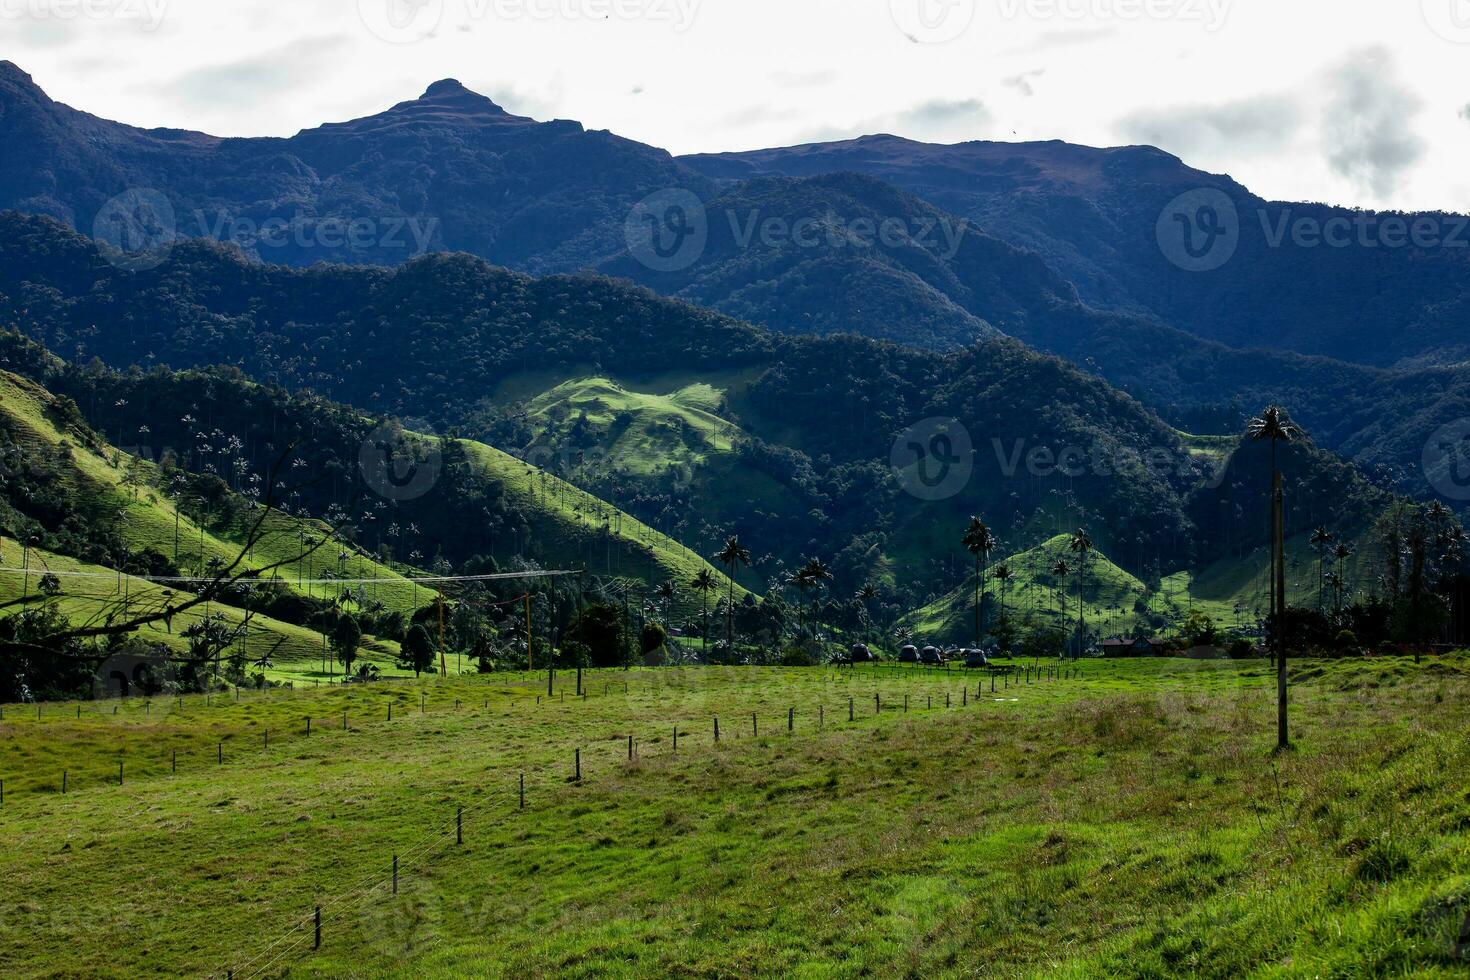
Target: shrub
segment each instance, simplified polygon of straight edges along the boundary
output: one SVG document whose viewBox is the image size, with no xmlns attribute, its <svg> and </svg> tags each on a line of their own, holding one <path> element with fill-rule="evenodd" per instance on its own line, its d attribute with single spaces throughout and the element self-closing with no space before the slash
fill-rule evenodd
<svg viewBox="0 0 1470 980">
<path fill-rule="evenodd" d="M 808 648 L 801 646 L 790 646 L 783 650 L 780 659 L 781 666 L 790 667 L 812 667 L 820 665 L 816 655 Z"/>
</svg>

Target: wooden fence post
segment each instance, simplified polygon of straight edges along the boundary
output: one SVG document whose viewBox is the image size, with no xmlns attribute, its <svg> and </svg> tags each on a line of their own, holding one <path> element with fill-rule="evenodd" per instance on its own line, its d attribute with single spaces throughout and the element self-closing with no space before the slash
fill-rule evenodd
<svg viewBox="0 0 1470 980">
<path fill-rule="evenodd" d="M 395 854 L 392 859 L 392 894 L 398 894 L 398 856 Z"/>
<path fill-rule="evenodd" d="M 717 745 L 720 740 L 719 722 L 718 717 L 714 717 L 714 740 Z"/>
<path fill-rule="evenodd" d="M 849 720 L 851 723 L 854 719 L 854 698 L 850 696 L 849 701 Z"/>
<path fill-rule="evenodd" d="M 788 709 L 788 732 L 794 731 L 794 707 Z"/>
<path fill-rule="evenodd" d="M 519 777 L 519 808 L 523 810 L 525 807 L 525 776 L 522 772 Z"/>
<path fill-rule="evenodd" d="M 458 807 L 456 818 L 456 839 L 457 845 L 463 845 L 463 828 L 462 823 L 463 811 L 463 807 Z"/>
<path fill-rule="evenodd" d="M 580 748 L 574 750 L 575 780 L 576 782 L 580 782 L 582 778 L 580 760 Z"/>
<path fill-rule="evenodd" d="M 314 949 L 319 950 L 321 946 L 321 910 L 320 906 L 316 906 L 314 916 Z"/>
</svg>

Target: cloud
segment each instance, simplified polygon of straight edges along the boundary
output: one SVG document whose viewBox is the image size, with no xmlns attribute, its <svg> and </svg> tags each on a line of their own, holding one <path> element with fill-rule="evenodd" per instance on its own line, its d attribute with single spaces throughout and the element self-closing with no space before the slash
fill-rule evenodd
<svg viewBox="0 0 1470 980">
<path fill-rule="evenodd" d="M 782 69 L 771 73 L 770 77 L 773 82 L 783 88 L 803 88 L 816 87 L 829 84 L 837 80 L 839 74 L 834 70 L 791 71 Z"/>
<path fill-rule="evenodd" d="M 1198 105 L 1139 110 L 1117 121 L 1116 129 L 1127 142 L 1157 146 L 1186 160 L 1217 158 L 1223 155 L 1241 155 L 1280 152 L 1301 124 L 1302 108 L 1293 97 L 1269 96 L 1215 105 Z"/>
<path fill-rule="evenodd" d="M 827 126 L 810 130 L 802 135 L 802 142 L 838 140 L 883 133 L 936 142 L 973 140 L 994 123 L 994 116 L 980 99 L 932 100 L 901 111 L 867 118 L 849 126 Z"/>
<path fill-rule="evenodd" d="M 1035 93 L 1030 80 L 1046 75 L 1046 69 L 1042 68 L 1023 72 L 1002 80 L 1002 86 L 1016 89 L 1023 97 L 1032 97 Z"/>
<path fill-rule="evenodd" d="M 1423 102 L 1414 92 L 1398 82 L 1394 60 L 1387 50 L 1378 46 L 1357 52 L 1333 72 L 1330 82 L 1334 91 L 1323 114 L 1323 152 L 1331 170 L 1383 199 L 1396 191 L 1404 174 L 1420 161 L 1425 152 L 1425 142 L 1413 129 L 1414 120 L 1423 109 Z"/>
<path fill-rule="evenodd" d="M 195 108 L 216 108 L 223 106 L 249 108 L 257 106 L 263 98 L 286 93 L 317 77 L 333 66 L 334 56 L 344 51 L 350 43 L 344 34 L 302 40 L 251 58 L 189 71 L 169 82 L 164 88 L 164 96 L 179 104 Z"/>
<path fill-rule="evenodd" d="M 1119 33 L 1115 27 L 1099 27 L 1070 30 L 1045 30 L 1033 40 L 1025 44 L 1002 51 L 1002 55 L 1013 55 L 1034 54 L 1093 42 L 1110 38 Z"/>
<path fill-rule="evenodd" d="M 1468 121 L 1470 121 L 1470 104 L 1466 104 L 1459 112 L 1459 117 Z"/>
</svg>

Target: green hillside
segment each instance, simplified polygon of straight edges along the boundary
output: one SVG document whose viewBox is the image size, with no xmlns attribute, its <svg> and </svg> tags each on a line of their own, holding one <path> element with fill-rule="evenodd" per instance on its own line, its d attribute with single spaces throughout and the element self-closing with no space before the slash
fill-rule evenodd
<svg viewBox="0 0 1470 980">
<path fill-rule="evenodd" d="M 5 556 L 0 569 L 0 604 L 9 607 L 27 597 L 31 606 L 41 605 L 38 589 L 41 577 L 49 573 L 56 575 L 61 590 L 53 603 L 74 624 L 97 622 L 109 612 L 125 611 L 133 614 L 188 600 L 191 596 L 174 588 L 32 547 L 24 559 L 20 542 L 0 534 L 0 552 Z M 249 629 L 238 648 L 251 662 L 268 654 L 274 667 L 264 672 L 274 680 L 322 680 L 342 674 L 339 665 L 323 669 L 323 642 L 320 632 L 257 614 L 251 616 Z M 158 622 L 138 631 L 138 639 L 163 645 L 175 652 L 185 652 L 189 646 L 183 632 L 209 615 L 221 615 L 228 626 L 237 628 L 247 617 L 243 610 L 219 603 L 191 608 L 174 617 L 170 627 Z M 385 673 L 393 673 L 398 644 L 391 641 L 367 637 L 361 651 L 363 661 L 374 663 Z"/>
<path fill-rule="evenodd" d="M 91 433 L 67 422 L 53 395 L 33 382 L 0 370 L 0 424 L 11 439 L 59 460 L 62 445 L 67 446 L 62 478 L 72 481 L 78 495 L 115 514 L 118 534 L 133 551 L 150 549 L 171 558 L 177 555 L 181 570 L 202 574 L 212 559 L 229 564 L 239 556 L 254 518 L 204 526 L 171 502 L 160 488 L 163 482 L 157 465 L 119 451 Z M 364 555 L 360 550 L 329 542 L 302 559 L 307 540 L 323 541 L 331 531 L 324 523 L 272 512 L 242 568 L 257 569 L 279 565 L 274 575 L 294 591 L 317 599 L 332 598 L 341 590 L 321 580 L 328 577 L 375 580 L 374 597 L 388 608 L 408 613 L 430 600 L 424 589 L 413 586 L 398 572 Z"/>
<path fill-rule="evenodd" d="M 1155 634 L 1162 624 L 1181 624 L 1192 610 L 1202 612 L 1223 627 L 1249 626 L 1266 616 L 1268 603 L 1269 554 L 1263 547 L 1238 558 L 1223 559 L 1197 571 L 1180 571 L 1164 577 L 1155 590 L 1096 551 L 1089 556 L 1084 591 L 1084 607 L 1089 629 L 1105 635 Z M 1068 549 L 1069 538 L 1062 534 L 1029 551 L 992 561 L 987 582 L 987 623 L 994 625 L 999 615 L 1001 584 L 993 576 L 994 569 L 1004 563 L 1015 575 L 1005 590 L 1007 615 L 1024 628 L 1075 629 L 1077 614 L 1077 559 Z M 970 643 L 974 635 L 974 575 L 964 585 L 903 618 L 900 625 L 912 629 L 916 639 L 939 643 Z M 1305 535 L 1287 542 L 1287 590 L 1291 604 L 1315 609 L 1320 601 L 1318 557 Z M 1355 555 L 1344 564 L 1344 575 L 1353 593 L 1367 586 L 1372 572 L 1371 547 L 1366 534 L 1351 542 Z M 1051 571 L 1060 558 L 1073 569 L 1064 586 Z"/>
<path fill-rule="evenodd" d="M 504 490 L 509 505 L 525 514 L 539 548 L 563 557 L 569 565 L 583 567 L 592 574 L 640 581 L 649 585 L 672 579 L 678 590 L 672 610 L 675 616 L 690 616 L 701 602 L 689 585 L 701 570 L 709 570 L 720 584 L 720 595 L 728 595 L 728 578 L 708 562 L 666 534 L 660 533 L 601 499 L 556 476 L 481 442 L 459 441 L 481 478 Z M 736 583 L 734 593 L 737 602 L 745 598 L 746 590 Z"/>
<path fill-rule="evenodd" d="M 711 456 L 730 452 L 741 433 L 737 426 L 716 414 L 725 392 L 702 380 L 665 394 L 634 391 L 604 377 L 589 377 L 562 383 L 531 399 L 528 408 L 536 439 L 527 456 L 536 460 L 536 449 L 553 449 L 568 439 L 578 442 L 578 430 L 584 430 L 582 453 L 598 455 L 597 463 L 634 476 L 653 477 L 703 466 Z"/>
<path fill-rule="evenodd" d="M 1054 628 L 1063 633 L 1075 628 L 1077 613 L 1077 557 L 1068 550 L 1069 536 L 1059 534 L 1033 549 L 989 563 L 986 622 L 993 627 L 1000 615 L 1001 583 L 993 578 L 994 569 L 1003 564 L 1015 575 L 1005 589 L 1005 614 L 1014 622 L 1036 628 Z M 1084 610 L 1090 629 L 1130 628 L 1138 619 L 1134 605 L 1148 594 L 1144 583 L 1111 562 L 1101 551 L 1094 551 L 1088 556 L 1083 586 Z M 970 643 L 974 636 L 974 577 L 972 573 L 964 585 L 903 618 L 899 625 L 911 629 L 916 640 L 937 643 Z M 1058 559 L 1066 560 L 1073 570 L 1064 582 L 1051 572 Z"/>
</svg>

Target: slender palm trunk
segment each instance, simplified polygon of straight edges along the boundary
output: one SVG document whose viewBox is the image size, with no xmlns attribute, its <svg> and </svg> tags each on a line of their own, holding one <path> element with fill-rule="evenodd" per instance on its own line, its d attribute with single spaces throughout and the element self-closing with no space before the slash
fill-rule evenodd
<svg viewBox="0 0 1470 980">
<path fill-rule="evenodd" d="M 976 565 L 976 580 L 974 590 L 974 644 L 977 649 L 981 644 L 981 584 L 983 580 L 983 571 L 980 559 L 977 554 L 975 561 Z"/>
<path fill-rule="evenodd" d="M 1079 619 L 1077 655 L 1080 659 L 1084 649 L 1086 628 L 1085 621 L 1084 589 L 1086 557 L 1085 552 L 1080 555 L 1078 570 L 1078 613 Z"/>
<path fill-rule="evenodd" d="M 734 570 L 732 565 L 730 574 L 729 593 L 727 603 L 727 650 L 733 653 L 733 576 Z"/>
</svg>

